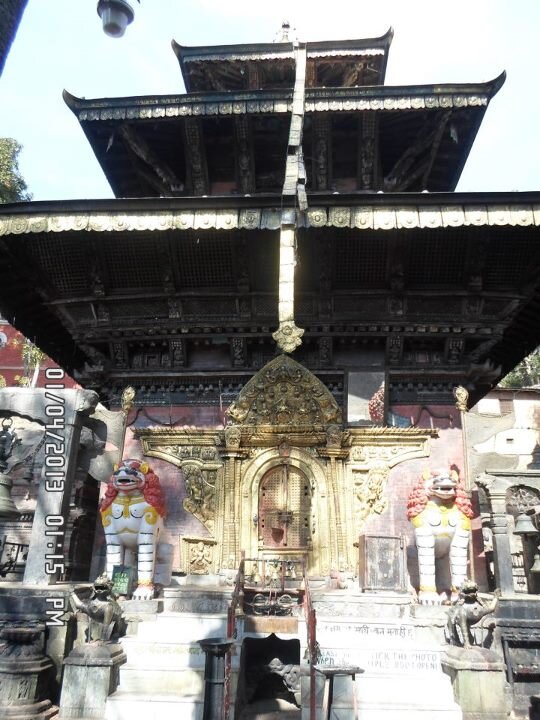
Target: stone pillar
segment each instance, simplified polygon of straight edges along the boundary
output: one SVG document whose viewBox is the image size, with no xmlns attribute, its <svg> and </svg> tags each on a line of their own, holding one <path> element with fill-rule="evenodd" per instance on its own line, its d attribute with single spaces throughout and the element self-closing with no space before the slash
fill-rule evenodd
<svg viewBox="0 0 540 720">
<path fill-rule="evenodd" d="M 232 639 L 220 638 L 208 638 L 198 642 L 205 653 L 205 686 L 203 716 L 202 720 L 226 720 L 228 716 L 228 710 L 225 706 L 226 656 L 234 642 Z"/>
<path fill-rule="evenodd" d="M 493 547 L 494 569 L 496 584 L 503 594 L 514 594 L 514 585 L 512 571 L 512 559 L 511 554 L 510 539 L 508 535 L 508 524 L 506 508 L 506 493 L 490 493 L 489 496 L 491 503 L 491 521 L 490 523 L 493 535 Z"/>
<path fill-rule="evenodd" d="M 64 661 L 64 675 L 60 705 L 60 720 L 89 720 L 93 718 L 100 720 L 104 717 L 105 706 L 108 695 L 116 691 L 119 684 L 119 667 L 126 662 L 126 657 L 120 645 L 113 643 L 92 642 L 75 648 Z"/>
<path fill-rule="evenodd" d="M 45 458 L 38 494 L 24 578 L 24 582 L 30 584 L 47 585 L 55 582 L 64 569 L 64 534 L 67 524 L 69 500 L 77 462 L 82 421 L 96 406 L 98 399 L 96 392 L 81 390 L 63 390 L 54 388 L 49 390 L 34 390 L 27 395 L 25 403 L 23 397 L 16 398 L 10 409 L 27 415 L 44 424 L 46 433 Z"/>
<path fill-rule="evenodd" d="M 505 665 L 495 652 L 480 647 L 472 648 L 450 647 L 441 658 L 442 669 L 451 678 L 455 699 L 463 713 L 463 720 L 503 720 L 507 718 L 505 695 Z"/>
<path fill-rule="evenodd" d="M 489 503 L 490 516 L 489 525 L 492 531 L 493 541 L 493 557 L 496 586 L 501 590 L 502 594 L 514 594 L 514 585 L 512 571 L 512 561 L 510 539 L 508 534 L 507 503 L 506 495 L 509 484 L 507 480 L 485 474 L 476 479 L 476 484 L 484 489 Z"/>
<path fill-rule="evenodd" d="M 45 626 L 40 623 L 30 623 L 14 622 L 0 630 L 0 717 L 6 720 L 13 718 L 17 720 L 49 720 L 57 715 L 58 708 L 53 706 L 49 698 L 54 681 L 55 669 L 52 661 L 44 653 L 42 648 Z"/>
</svg>

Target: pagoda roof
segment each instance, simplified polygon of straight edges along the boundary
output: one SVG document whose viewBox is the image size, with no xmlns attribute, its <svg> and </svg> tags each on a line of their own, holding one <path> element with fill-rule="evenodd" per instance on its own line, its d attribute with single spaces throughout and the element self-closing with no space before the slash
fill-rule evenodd
<svg viewBox="0 0 540 720">
<path fill-rule="evenodd" d="M 179 61 L 187 92 L 219 90 L 235 91 L 293 86 L 295 73 L 294 60 L 294 42 L 284 42 L 211 46 L 183 46 L 172 40 L 172 47 Z M 393 37 L 393 31 L 391 27 L 382 37 L 366 39 L 310 42 L 305 43 L 307 55 L 306 82 L 307 87 L 325 86 L 329 87 L 380 84 L 384 82 L 389 48 Z"/>
<path fill-rule="evenodd" d="M 179 196 L 272 193 L 281 194 L 292 106 L 292 89 L 227 92 L 204 92 L 182 95 L 89 99 L 80 99 L 64 91 L 65 101 L 77 117 L 117 197 Z M 491 82 L 475 84 L 448 84 L 405 86 L 373 86 L 306 89 L 303 141 L 308 191 L 419 191 L 444 192 L 454 190 L 489 101 L 504 83 L 505 73 Z"/>
<path fill-rule="evenodd" d="M 99 376 L 104 387 L 134 385 L 174 387 L 178 382 L 212 387 L 229 377 L 245 383 L 274 347 L 269 332 L 277 326 L 277 272 L 282 212 L 294 213 L 294 199 L 284 199 L 282 207 L 273 196 L 245 197 L 176 198 L 22 203 L 0 206 L 0 312 L 69 372 L 77 372 L 85 384 Z M 540 193 L 319 194 L 298 222 L 298 260 L 295 303 L 298 324 L 306 330 L 303 345 L 293 356 L 310 368 L 337 379 L 354 361 L 353 349 L 359 343 L 374 343 L 386 353 L 391 398 L 417 387 L 416 400 L 435 388 L 466 384 L 473 404 L 540 342 L 540 229 Z M 317 349 L 322 342 L 327 350 L 322 356 Z"/>
</svg>

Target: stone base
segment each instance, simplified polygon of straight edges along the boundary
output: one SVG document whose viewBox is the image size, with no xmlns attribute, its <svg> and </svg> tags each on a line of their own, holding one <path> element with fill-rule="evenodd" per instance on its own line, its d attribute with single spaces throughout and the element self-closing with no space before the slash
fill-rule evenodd
<svg viewBox="0 0 540 720">
<path fill-rule="evenodd" d="M 0 701 L 0 717 L 4 720 L 51 720 L 58 717 L 58 708 L 52 705 L 48 699 L 43 701 L 34 703 L 27 705 L 16 705 L 5 706 Z"/>
<path fill-rule="evenodd" d="M 451 647 L 442 655 L 441 662 L 443 670 L 451 679 L 456 701 L 461 707 L 464 720 L 505 720 L 507 717 L 505 695 L 505 683 L 504 664 L 497 654 L 484 648 L 476 647 L 467 649 L 459 647 Z"/>
<path fill-rule="evenodd" d="M 119 667 L 126 662 L 126 657 L 121 647 L 114 643 L 90 643 L 74 649 L 64 662 L 65 668 L 60 707 L 60 720 L 102 719 L 104 715 L 105 705 L 108 695 L 116 691 L 119 684 Z"/>
</svg>

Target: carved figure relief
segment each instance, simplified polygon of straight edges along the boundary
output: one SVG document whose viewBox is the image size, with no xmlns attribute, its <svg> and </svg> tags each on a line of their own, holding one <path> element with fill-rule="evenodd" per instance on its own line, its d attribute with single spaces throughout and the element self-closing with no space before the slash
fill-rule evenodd
<svg viewBox="0 0 540 720">
<path fill-rule="evenodd" d="M 441 589 L 455 601 L 458 597 L 458 589 L 466 579 L 467 565 L 467 554 L 471 525 L 470 520 L 473 516 L 472 506 L 459 480 L 457 470 L 453 465 L 449 470 L 425 471 L 411 493 L 408 501 L 407 517 L 413 523 L 418 554 L 419 576 L 420 580 L 419 599 L 420 604 L 440 604 L 441 600 L 436 583 L 436 563 L 438 567 Z"/>
<path fill-rule="evenodd" d="M 190 574 L 208 574 L 212 561 L 212 552 L 210 547 L 204 544 L 204 542 L 200 541 L 196 545 L 192 545 L 190 549 Z"/>
<path fill-rule="evenodd" d="M 229 407 L 228 414 L 233 422 L 251 425 L 269 424 L 274 425 L 322 425 L 341 422 L 341 413 L 336 401 L 324 385 L 311 373 L 298 363 L 285 355 L 281 355 L 269 363 L 246 384 L 236 401 Z"/>
<path fill-rule="evenodd" d="M 130 459 L 123 461 L 115 470 L 110 480 L 104 497 L 100 505 L 100 511 L 107 545 L 106 574 L 112 579 L 114 565 L 130 565 L 134 554 L 137 554 L 138 586 L 134 593 L 135 599 L 153 599 L 154 587 L 153 581 L 155 558 L 158 540 L 166 510 L 164 498 L 158 478 L 146 462 Z"/>
<path fill-rule="evenodd" d="M 368 474 L 364 474 L 361 480 L 355 479 L 354 493 L 355 497 L 355 506 L 354 510 L 356 525 L 358 532 L 372 513 L 381 515 L 388 506 L 388 500 L 384 495 L 384 490 L 390 471 L 389 467 L 383 464 L 377 464 L 369 470 Z"/>
<path fill-rule="evenodd" d="M 184 476 L 187 495 L 183 502 L 184 509 L 193 514 L 209 531 L 212 535 L 214 533 L 215 511 L 215 471 L 206 470 L 198 465 L 192 464 L 183 464 L 182 469 Z"/>
<path fill-rule="evenodd" d="M 181 542 L 182 569 L 186 574 L 199 575 L 207 575 L 215 572 L 215 549 L 217 542 L 210 538 L 206 538 L 190 536 L 183 536 Z"/>
</svg>

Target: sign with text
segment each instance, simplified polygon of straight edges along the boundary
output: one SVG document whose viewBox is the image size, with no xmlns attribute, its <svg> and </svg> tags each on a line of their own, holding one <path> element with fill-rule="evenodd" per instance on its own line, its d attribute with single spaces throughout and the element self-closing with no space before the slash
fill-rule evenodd
<svg viewBox="0 0 540 720">
<path fill-rule="evenodd" d="M 130 596 L 133 590 L 135 570 L 130 566 L 114 566 L 112 579 L 113 585 L 113 592 L 117 595 L 123 595 Z"/>
</svg>

